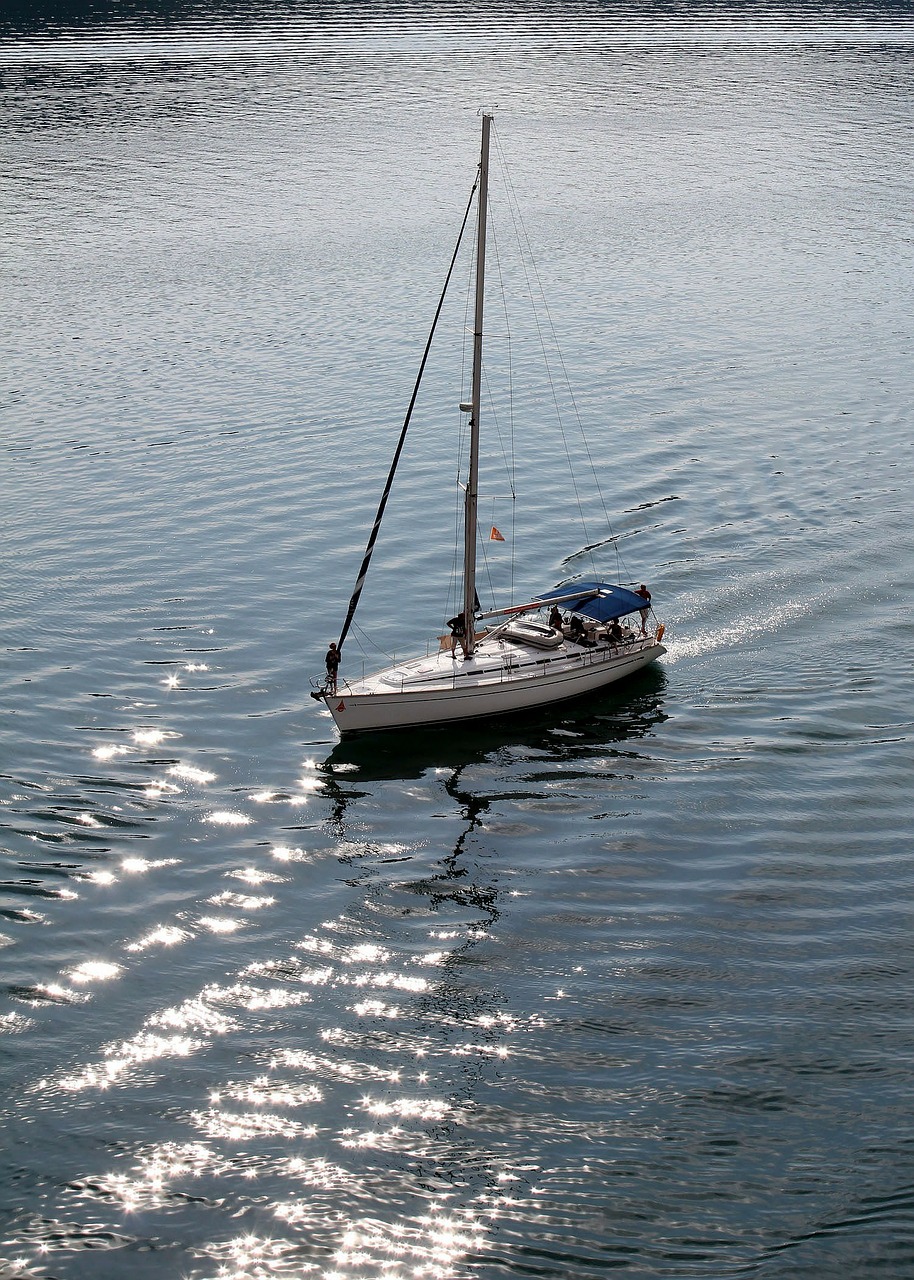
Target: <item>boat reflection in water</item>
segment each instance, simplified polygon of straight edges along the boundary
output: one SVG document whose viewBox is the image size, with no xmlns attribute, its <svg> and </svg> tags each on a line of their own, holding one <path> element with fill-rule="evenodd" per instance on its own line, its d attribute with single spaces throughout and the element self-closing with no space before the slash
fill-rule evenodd
<svg viewBox="0 0 914 1280">
<path fill-rule="evenodd" d="M 488 761 L 515 753 L 565 761 L 620 753 L 630 758 L 638 741 L 651 735 L 668 717 L 663 704 L 668 679 L 662 667 L 648 667 L 621 689 L 611 688 L 564 702 L 558 714 L 555 708 L 540 708 L 512 715 L 508 722 L 467 723 L 368 736 L 347 736 L 338 741 L 316 769 L 323 782 L 322 793 L 345 807 L 348 793 L 355 799 L 363 786 L 376 782 L 418 779 L 430 772 L 446 773 L 485 765 Z"/>
</svg>

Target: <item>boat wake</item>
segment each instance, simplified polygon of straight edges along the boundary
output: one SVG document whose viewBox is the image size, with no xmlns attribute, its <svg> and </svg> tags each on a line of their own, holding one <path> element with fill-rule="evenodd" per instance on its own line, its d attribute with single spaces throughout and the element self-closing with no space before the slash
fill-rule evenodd
<svg viewBox="0 0 914 1280">
<path fill-rule="evenodd" d="M 775 632 L 815 612 L 828 598 L 824 592 L 816 596 L 782 601 L 775 606 L 769 606 L 754 613 L 736 617 L 724 624 L 701 625 L 697 630 L 681 635 L 667 633 L 664 640 L 667 651 L 664 661 L 668 665 L 686 659 L 746 646 L 756 637 L 769 637 Z"/>
</svg>

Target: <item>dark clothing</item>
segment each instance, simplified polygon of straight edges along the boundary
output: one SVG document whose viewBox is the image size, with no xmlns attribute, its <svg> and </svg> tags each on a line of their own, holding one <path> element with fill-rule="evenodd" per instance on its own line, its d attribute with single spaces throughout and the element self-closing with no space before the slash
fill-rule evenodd
<svg viewBox="0 0 914 1280">
<path fill-rule="evenodd" d="M 461 610 L 456 616 L 448 620 L 446 625 L 450 628 L 452 635 L 457 638 L 461 638 L 466 634 L 467 628 L 466 624 L 465 611 Z M 474 619 L 481 609 L 478 594 L 474 592 Z"/>
<path fill-rule="evenodd" d="M 340 653 L 335 644 L 331 644 L 327 652 L 325 659 L 328 681 L 331 690 L 335 692 L 337 680 L 337 674 L 340 662 Z"/>
</svg>

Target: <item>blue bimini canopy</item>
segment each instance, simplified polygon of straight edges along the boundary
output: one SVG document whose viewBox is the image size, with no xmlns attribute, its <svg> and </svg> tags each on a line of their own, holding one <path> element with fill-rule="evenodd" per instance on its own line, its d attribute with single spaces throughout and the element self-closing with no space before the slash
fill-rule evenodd
<svg viewBox="0 0 914 1280">
<path fill-rule="evenodd" d="M 562 608 L 602 623 L 628 615 L 647 607 L 648 602 L 641 596 L 623 587 L 600 582 L 572 582 L 541 595 L 539 599 L 545 604 L 559 600 Z M 570 598 L 572 592 L 580 593 Z"/>
</svg>

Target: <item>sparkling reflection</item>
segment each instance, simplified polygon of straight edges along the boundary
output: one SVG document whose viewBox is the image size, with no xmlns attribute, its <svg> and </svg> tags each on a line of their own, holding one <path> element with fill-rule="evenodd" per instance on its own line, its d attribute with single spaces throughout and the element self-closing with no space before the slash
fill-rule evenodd
<svg viewBox="0 0 914 1280">
<path fill-rule="evenodd" d="M 111 870 L 96 869 L 80 877 L 88 882 L 101 886 L 109 886 L 117 882 L 117 877 Z"/>
<path fill-rule="evenodd" d="M 13 1034 L 19 1034 L 35 1026 L 34 1020 L 16 1011 L 0 1014 L 0 1033 Z"/>
<path fill-rule="evenodd" d="M 332 846 L 346 872 L 359 859 L 368 873 L 403 863 L 410 905 L 463 916 L 412 927 L 407 945 L 342 909 L 290 936 L 276 954 L 248 958 L 225 983 L 207 983 L 193 996 L 148 1014 L 134 1033 L 101 1046 L 94 1058 L 35 1085 L 52 1099 L 77 1094 L 83 1107 L 112 1091 L 151 1087 L 150 1081 L 207 1082 L 179 1111 L 185 1137 L 135 1154 L 128 1164 L 78 1181 L 80 1195 L 116 1202 L 130 1214 L 187 1203 L 232 1202 L 225 1184 L 235 1181 L 236 1213 L 270 1212 L 277 1226 L 199 1247 L 212 1272 L 239 1280 L 257 1276 L 382 1277 L 452 1276 L 465 1258 L 486 1248 L 487 1224 L 504 1200 L 492 1170 L 482 1171 L 483 1191 L 459 1175 L 460 1188 L 449 1194 L 438 1187 L 439 1170 L 459 1169 L 462 1155 L 453 1137 L 469 1122 L 468 1094 L 487 1069 L 509 1056 L 508 1041 L 523 1030 L 523 1020 L 468 999 L 461 975 L 468 949 L 490 939 L 497 912 L 489 887 L 469 885 L 461 867 L 462 843 L 444 857 L 428 880 L 414 883 L 411 846 L 401 841 L 364 842 L 345 838 Z M 285 874 L 254 862 L 216 871 L 199 900 L 205 908 L 154 924 L 124 946 L 125 953 L 157 964 L 156 952 L 185 945 L 180 958 L 192 962 L 206 935 L 256 934 L 257 916 L 289 908 L 289 900 L 273 889 L 311 872 L 298 868 L 328 853 L 276 842 L 265 850 Z M 86 988 L 120 976 L 124 967 L 98 958 L 75 965 L 45 999 L 79 1000 Z M 175 764 L 157 784 L 162 793 L 215 780 L 190 765 Z M 131 858 L 118 863 L 118 875 L 140 874 L 184 860 Z M 252 821 L 245 813 L 217 808 L 203 820 L 229 829 Z M 249 1074 L 238 1067 L 249 1061 L 252 1037 L 257 1059 Z M 377 1202 L 378 1213 L 361 1213 L 360 1205 Z M 465 830 L 475 830 L 477 808 Z"/>
<path fill-rule="evenodd" d="M 198 922 L 201 927 L 215 934 L 225 934 L 232 933 L 243 927 L 243 922 L 228 917 L 202 916 Z"/>
<path fill-rule="evenodd" d="M 144 795 L 148 798 L 157 800 L 168 795 L 177 795 L 181 794 L 181 788 L 174 784 L 170 783 L 163 779 L 154 779 L 149 782 L 144 791 Z"/>
<path fill-rule="evenodd" d="M 130 952 L 141 952 L 155 946 L 171 947 L 193 936 L 186 930 L 173 925 L 163 925 L 149 931 L 139 939 L 126 946 L 126 950 Z"/>
<path fill-rule="evenodd" d="M 252 820 L 249 815 L 233 810 L 219 810 L 208 815 L 205 820 L 210 823 L 218 825 L 233 826 L 240 826 L 250 824 Z"/>
<path fill-rule="evenodd" d="M 242 910 L 255 911 L 267 906 L 273 905 L 276 901 L 275 897 L 247 895 L 235 893 L 227 890 L 208 898 L 208 902 L 212 905 L 233 907 Z"/>
<path fill-rule="evenodd" d="M 95 748 L 92 753 L 93 757 L 100 761 L 108 761 L 122 755 L 129 754 L 132 749 L 126 745 L 120 744 L 108 744 Z"/>
<path fill-rule="evenodd" d="M 108 980 L 118 976 L 123 970 L 123 966 L 113 963 L 101 961 L 86 961 L 70 971 L 67 976 L 73 981 L 80 984 L 86 984 L 91 982 Z"/>
<path fill-rule="evenodd" d="M 391 1280 L 404 1280 L 408 1277 L 428 1277 L 432 1280 L 444 1280 L 453 1275 L 453 1269 L 468 1253 L 481 1253 L 487 1245 L 488 1222 L 484 1211 L 464 1210 L 448 1211 L 444 1204 L 432 1203 L 430 1210 L 408 1223 L 395 1222 L 390 1224 L 364 1219 L 352 1221 L 342 1234 L 340 1245 L 334 1255 L 334 1268 L 323 1273 L 322 1280 L 348 1280 L 370 1267 Z"/>
<path fill-rule="evenodd" d="M 269 1280 L 273 1277 L 295 1277 L 313 1274 L 319 1270 L 316 1264 L 303 1264 L 298 1254 L 298 1247 L 291 1242 L 245 1234 L 224 1243 L 216 1243 L 207 1247 L 205 1254 L 221 1264 L 215 1275 L 221 1280 Z"/>
<path fill-rule="evenodd" d="M 272 1113 L 248 1112 L 236 1113 L 214 1108 L 207 1111 L 198 1111 L 191 1115 L 191 1122 L 207 1136 L 229 1141 L 249 1141 L 259 1138 L 281 1137 L 289 1139 L 316 1136 L 316 1126 L 309 1125 Z"/>
<path fill-rule="evenodd" d="M 145 1031 L 129 1041 L 107 1047 L 104 1051 L 108 1055 L 105 1062 L 86 1066 L 79 1072 L 62 1076 L 56 1083 L 58 1088 L 66 1092 L 80 1092 L 92 1089 L 105 1090 L 113 1084 L 123 1082 L 128 1072 L 140 1064 L 163 1059 L 187 1057 L 205 1044 L 202 1039 L 186 1036 L 176 1035 L 164 1036 Z M 51 1081 L 41 1081 L 39 1088 L 51 1088 Z"/>
<path fill-rule="evenodd" d="M 269 883 L 280 884 L 286 882 L 286 878 L 271 872 L 254 867 L 248 867 L 228 873 L 231 877 L 242 880 L 253 886 Z"/>
<path fill-rule="evenodd" d="M 294 1107 L 321 1101 L 324 1096 L 323 1091 L 315 1085 L 293 1086 L 287 1083 L 271 1080 L 269 1076 L 261 1076 L 251 1081 L 225 1085 L 221 1090 L 210 1095 L 210 1101 L 215 1105 L 221 1102 L 223 1096 L 253 1106 L 283 1106 Z"/>
<path fill-rule="evenodd" d="M 200 784 L 204 784 L 216 780 L 217 775 L 209 771 L 203 770 L 192 766 L 181 764 L 177 764 L 169 768 L 168 772 L 172 776 L 178 777 L 182 779 Z"/>
<path fill-rule="evenodd" d="M 123 859 L 120 864 L 123 871 L 132 874 L 141 874 L 154 869 L 178 865 L 180 860 L 175 858 L 148 859 L 138 856 L 131 856 Z"/>
<path fill-rule="evenodd" d="M 166 1201 L 173 1186 L 177 1183 L 200 1177 L 218 1164 L 218 1159 L 210 1147 L 201 1143 L 184 1143 L 164 1142 L 148 1155 L 141 1158 L 129 1173 L 108 1173 L 98 1177 L 97 1186 L 104 1195 L 118 1200 L 126 1210 L 133 1212 L 155 1208 Z"/>
<path fill-rule="evenodd" d="M 49 983 L 38 983 L 22 993 L 22 997 L 29 1003 L 35 1006 L 47 1003 L 72 1004 L 86 1003 L 90 998 L 88 994 L 75 991 L 71 988 L 56 982 Z"/>
<path fill-rule="evenodd" d="M 282 844 L 273 847 L 272 852 L 272 857 L 281 862 L 298 862 L 310 860 L 310 855 L 306 854 L 304 850 L 299 847 L 292 847 Z"/>
</svg>

